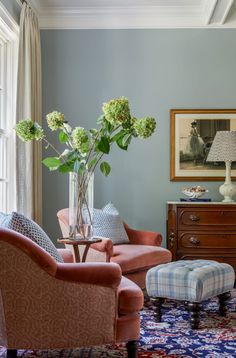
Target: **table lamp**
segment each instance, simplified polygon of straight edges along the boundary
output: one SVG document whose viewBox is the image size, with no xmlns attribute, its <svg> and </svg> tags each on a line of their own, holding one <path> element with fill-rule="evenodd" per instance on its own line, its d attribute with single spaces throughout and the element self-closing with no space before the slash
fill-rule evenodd
<svg viewBox="0 0 236 358">
<path fill-rule="evenodd" d="M 235 201 L 231 198 L 236 194 L 236 187 L 231 181 L 231 163 L 236 160 L 236 131 L 217 131 L 211 147 L 207 158 L 207 162 L 225 162 L 226 169 L 226 173 L 225 180 L 224 184 L 220 186 L 219 190 L 220 194 L 224 196 L 223 202 L 228 203 Z"/>
</svg>

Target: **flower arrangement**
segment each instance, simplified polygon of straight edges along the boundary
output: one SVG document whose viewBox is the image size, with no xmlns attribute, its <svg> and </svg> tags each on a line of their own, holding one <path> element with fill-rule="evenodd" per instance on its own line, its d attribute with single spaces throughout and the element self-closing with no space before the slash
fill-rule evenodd
<svg viewBox="0 0 236 358">
<path fill-rule="evenodd" d="M 79 194 L 80 198 L 84 199 L 88 183 L 88 176 L 95 171 L 96 167 L 100 162 L 100 170 L 107 177 L 111 170 L 110 164 L 106 161 L 102 159 L 104 155 L 108 155 L 113 144 L 116 144 L 121 150 L 127 150 L 133 138 L 145 139 L 151 136 L 155 132 L 156 124 L 155 118 L 147 117 L 140 119 L 131 116 L 128 99 L 124 97 L 120 97 L 109 101 L 103 104 L 102 108 L 103 114 L 97 119 L 98 129 L 93 129 L 87 130 L 82 127 L 78 126 L 73 129 L 65 119 L 65 115 L 57 111 L 47 114 L 46 118 L 48 126 L 52 131 L 59 131 L 59 142 L 67 147 L 61 152 L 50 143 L 47 138 L 42 127 L 31 119 L 25 119 L 21 120 L 17 123 L 15 128 L 17 136 L 26 143 L 34 140 L 46 142 L 46 148 L 50 147 L 55 151 L 55 156 L 45 157 L 42 162 L 46 166 L 51 170 L 57 170 L 62 173 L 77 173 L 83 177 L 80 183 Z"/>
</svg>

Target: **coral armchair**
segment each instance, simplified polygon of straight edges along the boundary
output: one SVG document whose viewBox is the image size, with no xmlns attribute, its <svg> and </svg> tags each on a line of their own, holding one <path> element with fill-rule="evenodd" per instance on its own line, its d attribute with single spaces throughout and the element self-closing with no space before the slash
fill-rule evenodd
<svg viewBox="0 0 236 358">
<path fill-rule="evenodd" d="M 81 264 L 69 263 L 74 259 L 70 251 L 60 251 L 66 263 L 57 263 L 51 256 L 35 243 L 22 235 L 7 229 L 0 229 L 0 345 L 7 347 L 7 357 L 17 357 L 17 349 L 59 349 L 98 345 L 115 342 L 127 342 L 128 357 L 137 357 L 137 341 L 139 337 L 140 329 L 139 311 L 143 304 L 143 294 L 139 287 L 129 280 L 122 278 L 119 265 L 112 263 L 85 263 Z"/>
<path fill-rule="evenodd" d="M 129 244 L 119 244 L 113 245 L 111 239 L 107 238 L 102 238 L 102 241 L 98 243 L 92 244 L 87 257 L 87 261 L 102 261 L 113 262 L 119 264 L 122 271 L 122 275 L 132 280 L 142 288 L 145 288 L 145 280 L 147 271 L 151 268 L 159 264 L 167 263 L 171 261 L 171 252 L 164 248 L 160 247 L 162 240 L 161 233 L 136 230 L 132 229 L 126 224 L 124 224 L 125 229 L 129 238 Z M 69 231 L 69 210 L 67 208 L 59 211 L 57 214 L 63 237 L 68 237 Z M 71 249 L 70 245 L 67 249 Z"/>
</svg>

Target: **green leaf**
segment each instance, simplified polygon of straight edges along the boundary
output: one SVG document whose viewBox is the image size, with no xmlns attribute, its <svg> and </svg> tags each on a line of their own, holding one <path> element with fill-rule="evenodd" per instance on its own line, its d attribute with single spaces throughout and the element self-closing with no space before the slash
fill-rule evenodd
<svg viewBox="0 0 236 358">
<path fill-rule="evenodd" d="M 48 157 L 46 158 L 41 162 L 51 170 L 54 170 L 58 169 L 59 165 L 60 167 L 61 162 L 59 158 L 55 157 Z"/>
<path fill-rule="evenodd" d="M 88 165 L 88 169 L 90 169 L 95 165 L 97 161 L 97 157 L 95 157 L 89 161 Z"/>
<path fill-rule="evenodd" d="M 67 155 L 67 159 L 71 161 L 74 160 L 78 160 L 78 162 L 80 158 L 77 156 L 79 155 L 77 151 L 78 150 L 71 150 Z"/>
<path fill-rule="evenodd" d="M 65 132 L 61 131 L 59 133 L 59 139 L 60 143 L 66 143 L 67 142 L 69 137 L 68 136 Z"/>
<path fill-rule="evenodd" d="M 117 133 L 111 138 L 112 142 L 116 142 L 119 138 L 123 137 L 126 132 L 125 130 L 122 130 Z"/>
<path fill-rule="evenodd" d="M 109 122 L 106 120 L 104 120 L 103 125 L 104 125 L 104 129 L 108 132 L 112 132 L 111 131 L 113 127 L 110 122 Z"/>
<path fill-rule="evenodd" d="M 97 149 L 102 152 L 106 154 L 108 154 L 110 150 L 110 144 L 108 138 L 103 136 L 97 144 Z"/>
<path fill-rule="evenodd" d="M 123 142 L 123 137 L 122 137 L 120 138 L 116 141 L 116 142 L 119 148 L 123 150 L 127 150 L 128 149 L 128 145 L 124 145 Z"/>
<path fill-rule="evenodd" d="M 99 116 L 97 120 L 97 124 L 102 124 L 105 119 L 105 117 L 103 113 L 101 116 Z"/>
<path fill-rule="evenodd" d="M 61 165 L 60 165 L 58 169 L 59 169 L 59 172 L 64 173 L 72 172 L 74 168 L 74 163 L 72 162 L 68 163 L 64 163 Z"/>
<path fill-rule="evenodd" d="M 110 163 L 108 163 L 104 161 L 104 163 L 103 161 L 100 165 L 100 169 L 102 173 L 106 176 L 108 176 L 111 170 L 111 168 L 109 164 Z"/>
<path fill-rule="evenodd" d="M 125 148 L 127 145 L 127 148 L 130 143 L 132 138 L 132 135 L 130 134 L 126 134 L 122 139 L 122 144 Z"/>
</svg>

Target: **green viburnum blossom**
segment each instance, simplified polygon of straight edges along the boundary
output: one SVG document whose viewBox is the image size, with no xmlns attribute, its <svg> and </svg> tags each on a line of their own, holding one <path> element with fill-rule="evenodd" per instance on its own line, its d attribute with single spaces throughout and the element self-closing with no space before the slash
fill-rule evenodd
<svg viewBox="0 0 236 358">
<path fill-rule="evenodd" d="M 42 127 L 37 123 L 33 122 L 33 120 L 31 119 L 24 119 L 26 120 L 21 120 L 16 124 L 15 129 L 18 136 L 22 141 L 27 142 L 34 140 L 42 140 L 44 136 L 44 132 Z"/>
<path fill-rule="evenodd" d="M 63 127 L 64 123 L 65 123 L 64 114 L 61 113 L 57 111 L 52 111 L 54 112 L 48 113 L 46 117 L 49 128 L 53 131 L 54 131 Z"/>
<path fill-rule="evenodd" d="M 150 117 L 146 117 L 136 121 L 135 122 L 133 126 L 136 133 L 139 138 L 144 139 L 145 139 L 149 137 L 154 133 L 156 126 L 156 122 L 154 118 Z"/>
<path fill-rule="evenodd" d="M 92 172 L 98 167 L 98 162 L 105 156 L 109 155 L 111 148 L 115 143 L 121 150 L 127 150 L 133 138 L 138 138 L 145 139 L 151 136 L 155 130 L 156 126 L 155 118 L 146 117 L 139 120 L 131 115 L 129 105 L 128 98 L 122 97 L 104 103 L 102 108 L 103 113 L 98 120 L 98 129 L 94 128 L 87 130 L 79 126 L 72 128 L 65 120 L 65 115 L 57 111 L 53 111 L 46 116 L 48 127 L 54 131 L 58 130 L 58 137 L 59 143 L 64 146 L 60 151 L 48 141 L 41 126 L 31 119 L 27 119 L 19 121 L 16 126 L 16 132 L 19 138 L 26 142 L 36 139 L 41 140 L 46 143 L 46 148 L 50 148 L 55 152 L 55 156 L 43 159 L 43 164 L 47 166 L 50 170 L 57 170 L 62 173 L 75 172 L 79 173 Z M 100 164 L 100 169 L 105 176 L 109 175 L 111 169 L 108 162 L 105 160 Z"/>
<path fill-rule="evenodd" d="M 57 147 L 50 143 L 44 133 L 42 127 L 31 119 L 22 120 L 16 124 L 16 133 L 20 139 L 26 142 L 34 140 L 42 140 L 46 145 L 46 149 L 50 148 L 55 154 L 51 156 L 44 158 L 42 162 L 51 171 L 57 170 L 61 173 L 73 173 L 71 177 L 75 178 L 75 174 L 79 174 L 79 180 L 73 182 L 79 184 L 76 190 L 78 196 L 72 206 L 75 208 L 74 217 L 78 221 L 72 223 L 69 236 L 75 238 L 77 234 L 78 224 L 82 228 L 79 235 L 85 238 L 88 225 L 87 218 L 85 223 L 83 216 L 84 204 L 87 209 L 90 226 L 92 217 L 86 196 L 87 190 L 91 176 L 98 167 L 106 177 L 111 172 L 111 168 L 106 159 L 114 145 L 123 150 L 127 150 L 132 140 L 138 137 L 142 139 L 146 139 L 152 135 L 156 127 L 155 119 L 150 117 L 143 118 L 139 120 L 131 115 L 128 100 L 125 96 L 105 102 L 102 107 L 103 113 L 97 120 L 98 128 L 94 128 L 87 130 L 79 126 L 72 128 L 65 120 L 65 115 L 55 110 L 46 116 L 48 127 L 53 131 L 58 131 L 58 143 L 62 146 L 62 150 L 58 150 Z M 84 231 L 84 223 L 87 227 Z"/>
<path fill-rule="evenodd" d="M 88 134 L 84 128 L 82 127 L 76 127 L 72 132 L 72 141 L 74 148 L 78 150 L 82 153 L 87 153 L 89 150 L 89 138 Z"/>
<path fill-rule="evenodd" d="M 116 126 L 126 122 L 130 120 L 130 112 L 128 99 L 124 97 L 119 97 L 121 98 L 111 100 L 108 102 L 103 104 L 102 110 L 103 110 L 105 117 L 108 122 L 114 126 Z"/>
</svg>

